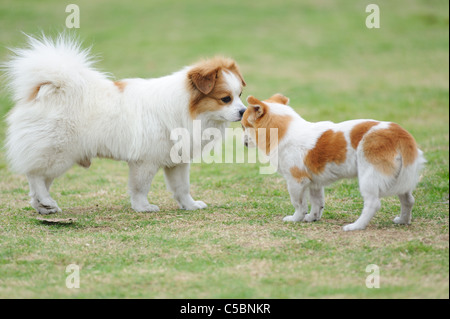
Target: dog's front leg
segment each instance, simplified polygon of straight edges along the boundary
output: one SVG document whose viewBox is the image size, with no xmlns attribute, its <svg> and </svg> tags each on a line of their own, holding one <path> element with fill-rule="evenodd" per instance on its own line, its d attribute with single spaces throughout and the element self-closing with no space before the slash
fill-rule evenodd
<svg viewBox="0 0 450 319">
<path fill-rule="evenodd" d="M 316 221 L 320 220 L 321 217 L 323 212 L 324 206 L 324 188 L 322 187 L 317 188 L 311 187 L 309 189 L 311 206 L 310 213 L 306 215 L 304 221 L 309 222 Z"/>
<path fill-rule="evenodd" d="M 159 211 L 159 207 L 155 205 L 150 204 L 147 197 L 153 178 L 157 172 L 159 168 L 153 164 L 146 162 L 138 161 L 136 162 L 128 162 L 129 168 L 129 192 L 131 199 L 131 205 L 133 209 L 138 212 L 154 212 Z"/>
<path fill-rule="evenodd" d="M 56 213 L 61 211 L 57 204 L 51 197 L 49 191 L 53 178 L 43 176 L 31 175 L 27 175 L 28 180 L 30 188 L 31 204 L 39 213 L 44 215 Z"/>
<path fill-rule="evenodd" d="M 190 194 L 190 182 L 189 177 L 190 163 L 183 163 L 172 167 L 165 167 L 164 170 L 166 183 L 169 190 L 173 192 L 174 198 L 179 204 L 181 209 L 192 210 L 206 208 L 207 206 L 204 202 L 200 201 L 194 201 Z"/>
<path fill-rule="evenodd" d="M 293 215 L 284 217 L 283 221 L 289 221 L 296 222 L 303 221 L 308 210 L 308 205 L 306 193 L 309 183 L 305 181 L 299 182 L 293 180 L 288 182 L 288 190 L 290 195 L 291 201 L 295 209 L 295 213 Z"/>
</svg>

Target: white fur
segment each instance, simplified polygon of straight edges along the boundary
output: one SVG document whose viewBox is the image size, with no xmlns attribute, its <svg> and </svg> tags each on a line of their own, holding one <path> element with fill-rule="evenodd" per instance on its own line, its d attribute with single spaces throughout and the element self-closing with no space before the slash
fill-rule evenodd
<svg viewBox="0 0 450 319">
<path fill-rule="evenodd" d="M 344 226 L 344 231 L 364 229 L 374 215 L 380 208 L 380 197 L 398 195 L 401 203 L 401 215 L 395 218 L 394 222 L 400 224 L 409 224 L 411 220 L 411 210 L 415 200 L 412 194 L 419 180 L 420 172 L 425 162 L 422 151 L 418 149 L 418 156 L 414 163 L 408 166 L 402 166 L 393 176 L 388 176 L 377 171 L 373 165 L 366 160 L 361 141 L 356 150 L 351 146 L 350 133 L 353 127 L 359 123 L 372 120 L 353 120 L 340 123 L 324 122 L 311 123 L 303 119 L 290 107 L 282 104 L 265 102 L 269 107 L 271 113 L 290 116 L 292 120 L 286 133 L 279 143 L 275 153 L 277 157 L 273 164 L 278 168 L 278 172 L 286 178 L 291 199 L 295 211 L 293 215 L 284 217 L 284 221 L 304 221 L 309 222 L 321 219 L 324 206 L 324 186 L 343 178 L 351 178 L 358 177 L 361 193 L 364 199 L 364 208 L 360 217 L 355 223 Z M 343 131 L 347 144 L 346 160 L 343 164 L 328 163 L 320 174 L 313 174 L 311 179 L 304 179 L 300 182 L 292 176 L 290 169 L 295 166 L 302 170 L 309 171 L 303 161 L 309 150 L 314 148 L 319 138 L 326 130 Z M 256 146 L 254 130 L 245 129 L 244 142 L 248 147 Z M 380 122 L 366 133 L 366 135 L 372 131 L 388 127 L 390 122 Z M 310 196 L 311 208 L 308 215 L 308 192 Z"/>
<path fill-rule="evenodd" d="M 26 174 L 29 181 L 32 206 L 41 214 L 55 213 L 60 210 L 49 194 L 49 188 L 54 178 L 58 177 L 76 163 L 89 167 L 91 157 L 105 157 L 128 162 L 130 171 L 129 186 L 132 208 L 137 211 L 158 211 L 158 206 L 149 204 L 147 196 L 153 176 L 163 166 L 168 187 L 173 193 L 181 208 L 194 209 L 207 207 L 205 203 L 193 200 L 189 193 L 189 163 L 175 165 L 170 158 L 170 150 L 175 141 L 170 140 L 171 129 L 185 128 L 192 132 L 193 120 L 190 116 L 188 108 L 190 97 L 187 84 L 187 75 L 191 66 L 167 76 L 153 79 L 125 79 L 126 87 L 122 92 L 107 75 L 92 68 L 93 60 L 88 50 L 83 50 L 77 42 L 66 36 L 60 36 L 55 42 L 43 36 L 41 40 L 29 37 L 28 47 L 12 51 L 16 54 L 4 66 L 16 105 L 9 114 L 7 120 L 8 126 L 6 143 L 7 155 L 11 168 L 18 173 Z M 196 118 L 202 120 L 202 129 L 217 127 L 223 130 L 228 125 L 228 121 L 240 120 L 239 109 L 244 107 L 239 98 L 241 88 L 237 89 L 236 77 L 228 76 L 235 101 L 232 106 L 223 108 L 219 115 L 206 112 Z M 35 99 L 30 99 L 37 85 L 41 87 Z"/>
</svg>

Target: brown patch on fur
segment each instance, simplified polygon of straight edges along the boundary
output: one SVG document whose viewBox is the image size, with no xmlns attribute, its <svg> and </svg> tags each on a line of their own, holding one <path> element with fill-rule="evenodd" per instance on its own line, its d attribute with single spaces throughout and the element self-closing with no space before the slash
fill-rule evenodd
<svg viewBox="0 0 450 319">
<path fill-rule="evenodd" d="M 243 116 L 241 122 L 243 126 L 255 129 L 256 144 L 268 154 L 275 148 L 286 133 L 292 119 L 292 117 L 288 115 L 280 115 L 271 113 L 268 105 L 250 95 L 247 99 L 249 106 Z M 259 135 L 260 133 L 264 136 L 258 129 L 265 129 L 265 139 L 262 140 Z M 271 129 L 277 129 L 277 137 L 271 136 Z"/>
<path fill-rule="evenodd" d="M 363 142 L 363 148 L 366 159 L 378 170 L 384 174 L 389 175 L 395 174 L 399 164 L 395 157 L 400 154 L 403 165 L 407 166 L 413 164 L 418 155 L 417 145 L 413 136 L 396 123 L 390 123 L 389 127 L 385 129 L 380 129 L 373 132 L 366 136 Z"/>
<path fill-rule="evenodd" d="M 52 84 L 49 82 L 44 82 L 34 87 L 33 90 L 30 95 L 28 99 L 29 103 L 30 102 L 34 100 L 35 100 L 40 90 L 43 85 Z"/>
<path fill-rule="evenodd" d="M 290 172 L 293 177 L 300 183 L 304 179 L 311 179 L 311 177 L 309 173 L 305 170 L 303 170 L 297 167 L 298 166 L 294 166 L 290 168 Z"/>
<path fill-rule="evenodd" d="M 192 67 L 187 76 L 188 80 L 188 88 L 191 93 L 191 98 L 189 106 L 189 111 L 191 118 L 195 118 L 200 114 L 204 112 L 219 110 L 227 104 L 221 101 L 220 99 L 228 96 L 232 97 L 227 84 L 221 71 L 231 72 L 241 80 L 242 86 L 246 86 L 246 84 L 235 61 L 231 59 L 222 57 L 216 57 L 198 63 Z"/>
<path fill-rule="evenodd" d="M 127 85 L 127 83 L 123 81 L 115 81 L 113 82 L 115 86 L 119 89 L 120 93 L 121 91 L 122 93 Z"/>
<path fill-rule="evenodd" d="M 37 95 L 39 92 L 41 85 L 39 85 L 35 87 L 30 95 L 28 99 L 28 101 L 33 101 L 37 96 Z"/>
<path fill-rule="evenodd" d="M 359 143 L 365 134 L 374 126 L 378 124 L 379 124 L 379 122 L 373 121 L 368 121 L 357 124 L 353 127 L 350 133 L 350 139 L 352 147 L 355 149 L 358 147 Z"/>
<path fill-rule="evenodd" d="M 270 102 L 282 104 L 287 105 L 289 102 L 289 98 L 279 93 L 278 93 L 264 101 Z"/>
<path fill-rule="evenodd" d="M 77 164 L 81 166 L 81 167 L 88 168 L 89 168 L 91 164 L 91 160 L 88 158 L 84 158 L 77 161 Z"/>
<path fill-rule="evenodd" d="M 346 158 L 346 151 L 347 143 L 344 136 L 344 133 L 339 131 L 335 132 L 331 129 L 324 132 L 318 139 L 314 148 L 309 150 L 304 160 L 305 164 L 310 171 L 315 174 L 320 174 L 324 170 L 327 163 L 332 163 L 341 164 L 345 162 Z"/>
</svg>

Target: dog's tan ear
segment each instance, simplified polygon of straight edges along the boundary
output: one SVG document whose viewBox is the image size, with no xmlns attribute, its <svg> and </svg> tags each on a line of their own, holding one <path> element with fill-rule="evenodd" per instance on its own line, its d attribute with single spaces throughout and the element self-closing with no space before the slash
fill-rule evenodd
<svg viewBox="0 0 450 319">
<path fill-rule="evenodd" d="M 188 77 L 193 84 L 198 90 L 204 94 L 209 94 L 213 89 L 215 85 L 219 68 L 212 69 L 197 67 L 188 72 Z"/>
<path fill-rule="evenodd" d="M 250 105 L 254 105 L 259 104 L 262 102 L 260 101 L 256 98 L 253 96 L 251 95 L 247 97 L 247 103 Z"/>
<path fill-rule="evenodd" d="M 247 99 L 248 105 L 249 103 L 249 107 L 255 114 L 255 119 L 257 119 L 263 116 L 267 111 L 267 105 L 256 98 L 252 96 L 249 96 Z"/>
<path fill-rule="evenodd" d="M 281 104 L 288 105 L 289 101 L 289 98 L 279 93 L 278 93 L 274 95 L 265 101 L 270 102 L 272 102 Z"/>
</svg>

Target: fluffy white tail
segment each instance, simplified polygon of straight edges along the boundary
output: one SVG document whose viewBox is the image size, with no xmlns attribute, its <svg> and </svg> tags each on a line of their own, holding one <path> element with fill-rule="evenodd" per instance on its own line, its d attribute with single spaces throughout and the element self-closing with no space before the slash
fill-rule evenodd
<svg viewBox="0 0 450 319">
<path fill-rule="evenodd" d="M 89 49 L 82 49 L 79 41 L 66 34 L 60 34 L 55 40 L 48 38 L 44 35 L 39 39 L 28 36 L 28 43 L 27 47 L 18 49 L 11 49 L 13 55 L 10 60 L 2 64 L 8 83 L 7 85 L 12 92 L 13 98 L 15 102 L 22 102 L 31 101 L 52 93 L 58 92 L 73 93 L 72 90 L 82 90 L 89 73 L 93 72 L 100 74 L 92 68 L 94 61 Z"/>
</svg>

